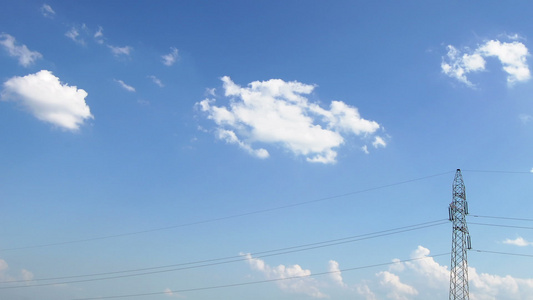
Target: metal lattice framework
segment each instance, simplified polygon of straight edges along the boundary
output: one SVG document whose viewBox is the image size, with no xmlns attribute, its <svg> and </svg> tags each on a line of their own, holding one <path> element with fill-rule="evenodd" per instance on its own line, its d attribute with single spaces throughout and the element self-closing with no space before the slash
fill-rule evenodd
<svg viewBox="0 0 533 300">
<path fill-rule="evenodd" d="M 460 169 L 457 169 L 453 184 L 453 200 L 449 207 L 449 218 L 453 223 L 451 262 L 450 277 L 450 283 L 449 300 L 469 300 L 468 270 L 467 255 L 467 250 L 471 248 L 470 238 L 466 220 L 466 216 L 468 213 L 468 205 L 466 199 L 465 186 Z"/>
</svg>

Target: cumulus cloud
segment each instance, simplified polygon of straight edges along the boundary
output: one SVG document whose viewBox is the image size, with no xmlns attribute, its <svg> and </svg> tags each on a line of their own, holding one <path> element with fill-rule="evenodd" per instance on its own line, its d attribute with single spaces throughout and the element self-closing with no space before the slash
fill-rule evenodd
<svg viewBox="0 0 533 300">
<path fill-rule="evenodd" d="M 368 120 L 361 117 L 357 108 L 340 101 L 332 101 L 328 110 L 315 103 L 311 102 L 304 96 L 310 94 L 316 86 L 295 82 L 286 82 L 280 79 L 273 79 L 266 81 L 254 81 L 246 87 L 242 87 L 234 83 L 228 76 L 222 77 L 224 92 L 224 96 L 230 99 L 228 106 L 214 106 L 216 99 L 206 99 L 195 104 L 199 109 L 207 114 L 207 118 L 213 120 L 217 126 L 215 131 L 218 138 L 237 145 L 251 154 L 263 158 L 268 157 L 268 151 L 262 147 L 255 150 L 253 144 L 268 145 L 276 145 L 296 155 L 305 157 L 308 162 L 331 163 L 336 162 L 337 148 L 344 144 L 346 136 L 357 136 L 365 141 L 369 141 L 380 127 L 377 122 Z M 380 138 L 374 140 L 375 146 L 387 146 L 384 140 Z"/>
<path fill-rule="evenodd" d="M 122 88 L 130 92 L 134 92 L 136 91 L 135 88 L 125 83 L 124 81 L 115 79 L 113 80 L 118 83 Z"/>
<path fill-rule="evenodd" d="M 114 55 L 118 57 L 119 56 L 129 56 L 133 48 L 129 46 L 121 47 L 114 46 L 110 45 L 108 45 L 108 46 L 113 54 Z"/>
<path fill-rule="evenodd" d="M 52 18 L 54 17 L 56 13 L 55 12 L 50 5 L 46 4 L 43 4 L 41 8 L 41 12 L 45 17 Z"/>
<path fill-rule="evenodd" d="M 18 102 L 32 114 L 33 116 L 42 121 L 48 122 L 61 128 L 73 131 L 78 130 L 85 120 L 93 118 L 90 112 L 89 106 L 86 104 L 85 99 L 88 95 L 83 89 L 79 89 L 75 86 L 71 86 L 61 83 L 58 77 L 54 76 L 50 71 L 44 70 L 22 77 L 15 76 L 4 82 L 0 100 Z"/>
<path fill-rule="evenodd" d="M 168 54 L 162 56 L 162 60 L 164 65 L 168 66 L 172 66 L 175 63 L 179 56 L 178 55 L 178 49 L 171 47 L 171 52 Z"/>
<path fill-rule="evenodd" d="M 504 244 L 508 244 L 522 247 L 526 246 L 533 245 L 533 242 L 530 242 L 521 237 L 517 237 L 516 239 L 507 239 L 503 241 Z"/>
<path fill-rule="evenodd" d="M 467 78 L 468 73 L 481 71 L 485 70 L 486 62 L 484 58 L 495 57 L 501 62 L 504 71 L 508 74 L 507 79 L 508 84 L 511 85 L 517 82 L 523 82 L 528 81 L 531 77 L 530 71 L 527 62 L 527 58 L 529 54 L 527 47 L 522 43 L 515 40 L 509 43 L 496 40 L 490 40 L 481 45 L 473 51 L 467 48 L 463 52 L 450 45 L 447 46 L 448 52 L 446 57 L 441 64 L 441 68 L 443 73 L 462 82 L 468 86 L 475 87 Z"/>
<path fill-rule="evenodd" d="M 253 258 L 250 254 L 243 254 L 246 258 L 248 263 L 252 269 L 260 272 L 268 279 L 285 279 L 287 280 L 280 280 L 276 282 L 279 288 L 285 291 L 297 294 L 304 294 L 316 298 L 326 298 L 329 297 L 319 290 L 317 282 L 313 278 L 309 278 L 311 271 L 303 269 L 298 265 L 289 266 L 281 265 L 275 267 L 271 267 L 262 260 L 257 258 Z M 289 278 L 295 278 L 293 279 L 288 279 Z"/>
<path fill-rule="evenodd" d="M 339 267 L 339 263 L 333 260 L 330 260 L 328 264 L 328 272 L 330 272 L 330 278 L 338 285 L 342 287 L 345 287 L 346 285 L 343 281 L 342 275 L 340 270 Z"/>
<path fill-rule="evenodd" d="M 0 45 L 6 50 L 7 50 L 10 56 L 18 58 L 19 64 L 25 67 L 27 67 L 33 63 L 38 59 L 42 58 L 42 55 L 38 52 L 29 50 L 26 45 L 21 45 L 17 43 L 14 37 L 10 35 L 5 33 L 0 33 Z"/>
<path fill-rule="evenodd" d="M 518 81 L 528 81 L 531 77 L 530 72 L 527 64 L 526 57 L 529 56 L 528 50 L 525 45 L 519 42 L 505 43 L 495 40 L 491 40 L 486 43 L 479 48 L 478 47 L 478 52 L 487 57 L 495 57 L 499 59 L 503 66 L 503 70 L 508 74 L 507 83 L 512 84 Z"/>
<path fill-rule="evenodd" d="M 397 300 L 404 300 L 409 299 L 409 296 L 416 295 L 419 293 L 415 288 L 411 286 L 401 282 L 399 276 L 396 275 L 387 271 L 383 271 L 376 274 L 380 279 L 380 284 L 388 290 L 387 298 Z"/>
<path fill-rule="evenodd" d="M 473 300 L 500 300 L 523 299 L 530 299 L 533 294 L 533 279 L 527 279 L 515 278 L 509 275 L 501 276 L 484 273 L 478 273 L 476 269 L 470 266 L 468 270 L 469 274 L 469 282 L 471 289 L 471 295 Z"/>
<path fill-rule="evenodd" d="M 155 76 L 154 75 L 150 75 L 150 76 L 147 77 L 153 80 L 152 81 L 156 84 L 156 85 L 160 87 L 164 87 L 164 85 L 160 79 L 159 79 Z"/>
</svg>

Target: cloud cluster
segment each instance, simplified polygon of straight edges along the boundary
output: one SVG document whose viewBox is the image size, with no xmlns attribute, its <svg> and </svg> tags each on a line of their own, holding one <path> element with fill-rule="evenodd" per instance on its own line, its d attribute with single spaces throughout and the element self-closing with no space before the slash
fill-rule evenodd
<svg viewBox="0 0 533 300">
<path fill-rule="evenodd" d="M 19 45 L 16 41 L 14 37 L 10 35 L 5 33 L 0 33 L 0 45 L 4 47 L 8 52 L 10 56 L 18 58 L 19 64 L 25 67 L 27 67 L 33 63 L 38 59 L 42 58 L 42 55 L 38 52 L 29 50 L 26 45 Z"/>
<path fill-rule="evenodd" d="M 50 71 L 44 70 L 22 77 L 15 76 L 4 82 L 0 100 L 18 102 L 30 112 L 34 116 L 38 119 L 55 125 L 61 128 L 73 131 L 78 130 L 80 125 L 84 123 L 85 120 L 93 118 L 89 108 L 85 101 L 88 94 L 83 89 L 79 89 L 75 86 L 71 86 L 61 83 L 58 77 L 54 76 Z"/>
<path fill-rule="evenodd" d="M 268 266 L 262 259 L 254 258 L 249 254 L 240 254 L 245 256 L 250 267 L 254 270 L 261 272 L 268 279 L 286 279 L 288 280 L 280 280 L 276 282 L 279 288 L 290 293 L 303 294 L 316 298 L 327 298 L 327 296 L 319 290 L 317 282 L 313 278 L 309 278 L 312 271 L 303 269 L 298 265 L 289 266 L 281 265 L 274 267 Z M 289 279 L 287 278 L 297 277 L 293 279 Z"/>
<path fill-rule="evenodd" d="M 527 62 L 527 58 L 529 54 L 527 47 L 519 41 L 513 41 L 508 43 L 497 40 L 489 40 L 474 50 L 466 49 L 462 52 L 451 45 L 447 46 L 447 55 L 441 64 L 441 68 L 443 73 L 451 77 L 456 79 L 470 87 L 474 87 L 474 84 L 468 80 L 467 75 L 469 73 L 484 71 L 486 66 L 485 58 L 494 57 L 498 59 L 501 63 L 504 71 L 508 74 L 507 79 L 507 83 L 511 85 L 517 82 L 525 82 L 531 78 L 530 71 Z"/>
<path fill-rule="evenodd" d="M 223 79 L 224 96 L 230 99 L 228 107 L 214 105 L 216 100 L 207 98 L 196 104 L 199 109 L 207 114 L 207 118 L 213 120 L 217 125 L 215 130 L 217 138 L 238 146 L 254 156 L 261 158 L 269 158 L 269 152 L 262 147 L 254 148 L 253 144 L 270 145 L 276 145 L 296 155 L 303 156 L 308 162 L 331 163 L 336 162 L 337 148 L 345 143 L 345 137 L 350 135 L 357 136 L 370 143 L 376 148 L 386 146 L 386 141 L 382 137 L 374 135 L 381 126 L 376 122 L 368 120 L 361 117 L 357 108 L 340 101 L 332 101 L 328 110 L 315 103 L 310 102 L 305 96 L 311 94 L 315 86 L 294 81 L 288 82 L 278 79 L 273 79 L 266 81 L 254 81 L 244 88 L 235 83 L 226 75 Z"/>
</svg>

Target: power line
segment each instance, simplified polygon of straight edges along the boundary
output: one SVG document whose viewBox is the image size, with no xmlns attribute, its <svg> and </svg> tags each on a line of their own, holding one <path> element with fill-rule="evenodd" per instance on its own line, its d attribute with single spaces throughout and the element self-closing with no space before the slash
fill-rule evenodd
<svg viewBox="0 0 533 300">
<path fill-rule="evenodd" d="M 525 257 L 533 257 L 533 255 L 526 254 L 522 254 L 512 253 L 504 252 L 490 251 L 486 250 L 472 249 L 472 251 L 474 251 L 482 253 L 501 254 L 500 255 L 520 256 Z"/>
<path fill-rule="evenodd" d="M 141 234 L 178 228 L 216 222 L 230 219 L 237 218 L 274 211 L 316 203 L 348 196 L 382 189 L 423 180 L 448 174 L 454 172 L 452 171 L 445 172 L 394 183 L 342 194 L 306 201 L 280 206 L 272 208 L 257 210 L 249 212 L 204 220 L 181 224 L 132 232 L 89 238 L 52 243 L 33 245 L 0 249 L 0 252 L 19 250 L 40 248 L 45 247 L 58 246 L 86 242 L 101 240 L 121 237 Z"/>
<path fill-rule="evenodd" d="M 524 229 L 533 230 L 533 227 L 518 226 L 508 225 L 495 224 L 481 223 L 469 222 L 469 224 L 471 224 L 485 226 L 499 227 L 512 228 Z"/>
<path fill-rule="evenodd" d="M 230 257 L 211 259 L 193 262 L 147 268 L 91 274 L 35 279 L 32 281 L 46 281 L 78 278 L 98 276 L 107 276 L 106 277 L 84 279 L 38 284 L 28 284 L 21 286 L 14 286 L 0 287 L 0 289 L 9 289 L 48 286 L 53 285 L 88 282 L 122 278 L 139 276 L 178 271 L 238 262 L 248 260 L 241 255 Z M 250 253 L 258 258 L 261 258 L 286 254 L 333 246 L 343 244 L 385 236 L 426 228 L 446 224 L 448 220 L 438 220 L 391 229 L 365 234 L 337 239 L 307 244 L 266 251 Z M 18 280 L 20 281 L 8 281 L 0 283 L 18 283 L 23 282 L 27 283 L 28 281 Z M 155 271 L 149 271 L 163 268 L 178 267 L 170 269 Z M 120 275 L 116 274 L 128 273 L 141 272 L 139 273 Z M 108 276 L 107 275 L 114 275 L 116 276 Z"/>
<path fill-rule="evenodd" d="M 533 221 L 533 219 L 523 218 L 508 217 L 494 216 L 490 216 L 474 215 L 470 215 L 471 217 L 482 218 L 500 219 L 507 220 L 525 221 Z"/>
<path fill-rule="evenodd" d="M 511 171 L 493 170 L 466 170 L 462 169 L 463 172 L 467 172 L 484 173 L 493 173 L 512 174 L 533 174 L 533 172 L 529 171 Z"/>
<path fill-rule="evenodd" d="M 428 256 L 426 256 L 403 260 L 396 260 L 393 262 L 382 263 L 364 266 L 349 268 L 336 271 L 331 271 L 312 274 L 300 276 L 295 276 L 283 278 L 269 279 L 268 280 L 254 281 L 238 283 L 222 285 L 194 288 L 178 290 L 174 290 L 161 292 L 142 293 L 136 294 L 122 295 L 110 296 L 104 296 L 92 298 L 77 298 L 71 300 L 88 300 L 122 298 L 132 297 L 147 296 L 160 295 L 170 293 L 181 293 L 217 289 L 235 287 L 242 286 L 265 283 L 305 278 L 325 275 L 358 270 L 369 268 L 385 266 L 394 264 L 414 261 L 428 258 L 432 258 L 447 255 L 451 253 L 444 253 Z"/>
</svg>

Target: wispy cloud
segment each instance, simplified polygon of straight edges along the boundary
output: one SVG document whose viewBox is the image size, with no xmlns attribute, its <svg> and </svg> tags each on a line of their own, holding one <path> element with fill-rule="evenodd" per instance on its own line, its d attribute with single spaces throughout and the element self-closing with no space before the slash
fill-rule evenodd
<svg viewBox="0 0 533 300">
<path fill-rule="evenodd" d="M 327 164 L 336 162 L 337 148 L 345 143 L 344 137 L 349 135 L 358 136 L 364 141 L 370 141 L 374 138 L 373 147 L 385 147 L 386 143 L 383 138 L 373 136 L 380 126 L 377 122 L 368 120 L 361 117 L 357 108 L 340 101 L 332 101 L 328 110 L 315 103 L 311 102 L 304 96 L 311 93 L 316 86 L 295 82 L 288 82 L 278 79 L 251 82 L 247 87 L 238 86 L 227 76 L 222 78 L 225 96 L 231 99 L 228 107 L 214 105 L 215 99 L 206 99 L 195 104 L 199 109 L 207 114 L 207 118 L 213 120 L 216 124 L 215 130 L 217 138 L 238 146 L 256 157 L 265 158 L 269 156 L 269 152 L 264 148 L 253 148 L 255 144 L 280 146 L 296 155 L 305 157 L 307 161 Z"/>
<path fill-rule="evenodd" d="M 80 34 L 78 29 L 74 27 L 71 27 L 71 29 L 65 33 L 65 36 L 69 38 L 75 42 L 81 45 L 85 45 L 86 44 L 84 40 L 81 37 L 80 39 Z"/>
<path fill-rule="evenodd" d="M 125 83 L 124 81 L 115 79 L 113 80 L 118 83 L 122 88 L 130 92 L 134 92 L 136 91 L 135 88 Z"/>
<path fill-rule="evenodd" d="M 110 45 L 108 45 L 108 46 L 113 54 L 116 56 L 129 56 L 133 48 L 129 46 L 121 47 L 114 46 Z"/>
<path fill-rule="evenodd" d="M 18 58 L 19 64 L 25 67 L 27 67 L 32 64 L 38 59 L 42 58 L 42 55 L 38 52 L 29 50 L 26 45 L 21 45 L 17 43 L 14 37 L 10 35 L 5 33 L 0 33 L 0 45 L 6 50 L 7 50 L 10 56 Z"/>
<path fill-rule="evenodd" d="M 508 73 L 507 82 L 510 86 L 517 82 L 524 82 L 529 80 L 531 76 L 527 61 L 529 54 L 527 47 L 522 43 L 515 40 L 511 42 L 502 42 L 498 40 L 490 40 L 473 50 L 466 48 L 461 51 L 451 45 L 447 46 L 448 52 L 441 64 L 442 72 L 450 77 L 454 78 L 470 87 L 476 87 L 473 83 L 468 80 L 467 74 L 482 71 L 486 69 L 486 63 L 485 58 L 495 57 L 501 62 L 504 72 Z"/>
<path fill-rule="evenodd" d="M 41 12 L 45 17 L 52 18 L 54 17 L 56 13 L 55 12 L 50 5 L 46 4 L 43 4 L 41 7 Z"/>
<path fill-rule="evenodd" d="M 164 88 L 164 85 L 161 80 L 156 77 L 157 76 L 151 75 L 147 77 L 151 79 L 152 79 L 153 82 L 157 85 L 162 88 L 163 86 Z"/>
<path fill-rule="evenodd" d="M 97 43 L 99 44 L 103 44 L 104 42 L 103 28 L 100 25 L 98 29 L 98 30 L 93 36 Z"/>
<path fill-rule="evenodd" d="M 171 51 L 169 54 L 163 55 L 162 56 L 162 60 L 164 65 L 168 66 L 172 66 L 177 60 L 179 56 L 178 55 L 178 49 L 173 47 L 171 47 Z"/>
<path fill-rule="evenodd" d="M 70 86 L 61 83 L 59 79 L 50 72 L 51 71 L 44 70 L 22 77 L 14 77 L 4 82 L 1 99 L 5 101 L 13 101 L 22 104 L 32 115 L 38 119 L 52 124 L 67 130 L 76 131 L 85 120 L 93 118 L 90 112 L 89 106 L 84 102 L 87 96 L 87 92 L 74 86 Z"/>
</svg>

